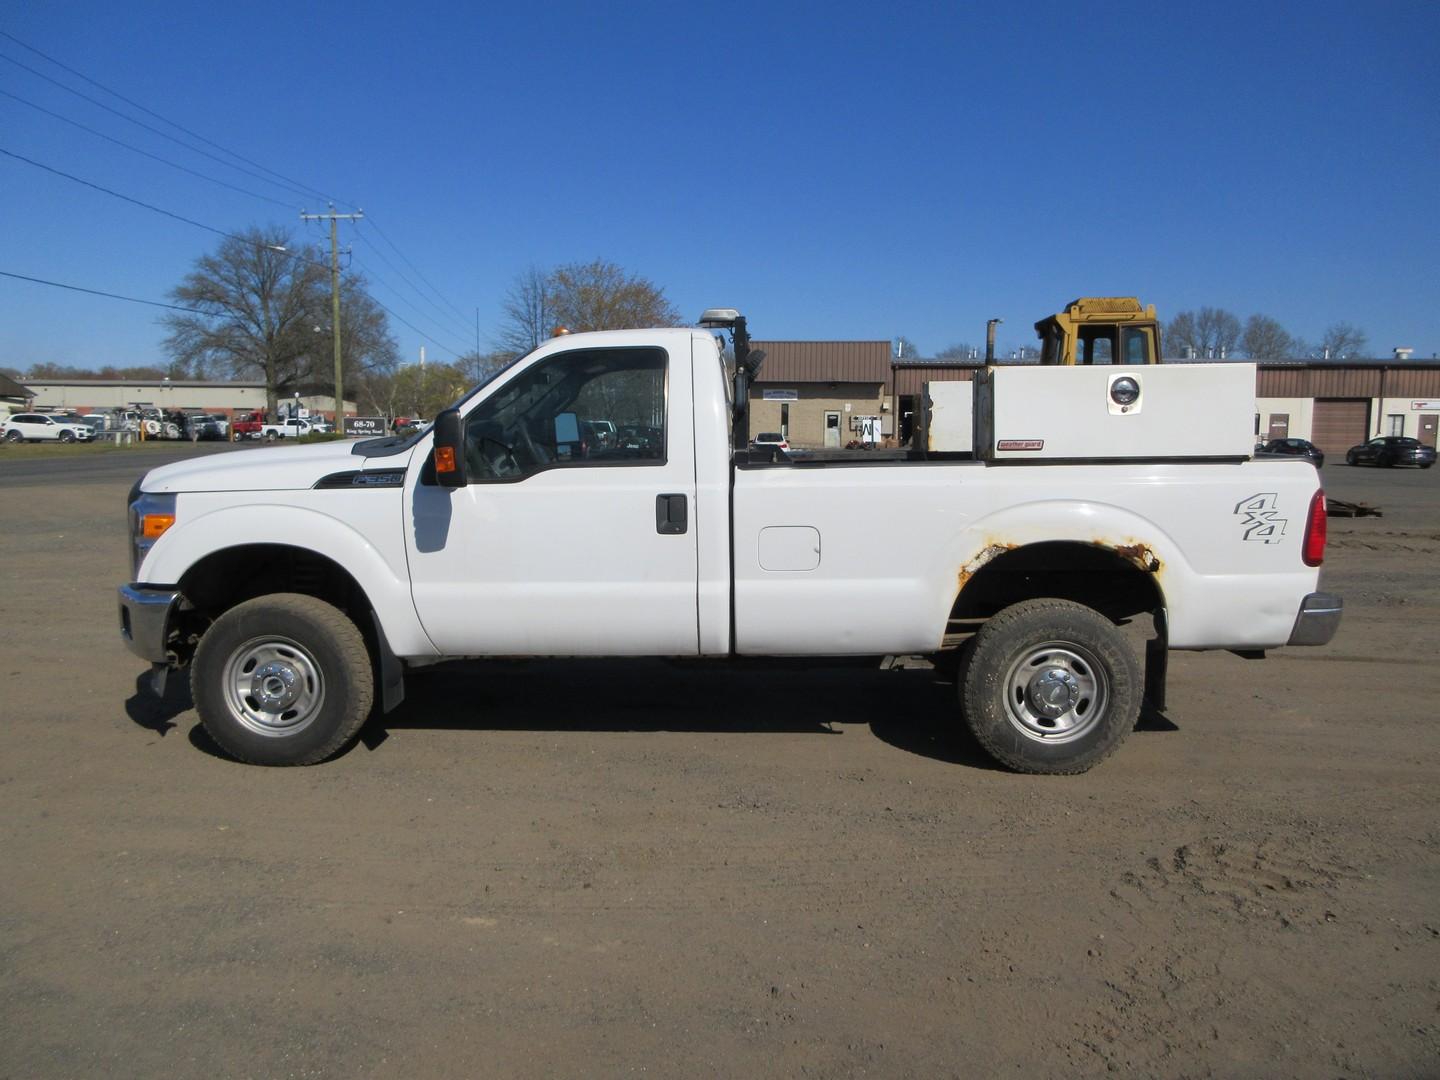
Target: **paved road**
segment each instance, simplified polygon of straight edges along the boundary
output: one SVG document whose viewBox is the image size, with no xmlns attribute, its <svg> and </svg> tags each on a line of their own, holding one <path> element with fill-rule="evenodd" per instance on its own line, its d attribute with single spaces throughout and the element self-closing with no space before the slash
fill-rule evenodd
<svg viewBox="0 0 1440 1080">
<path fill-rule="evenodd" d="M 104 482 L 125 478 L 127 486 L 146 471 L 164 464 L 209 454 L 264 449 L 259 443 L 235 444 L 223 442 L 191 443 L 99 452 L 78 451 L 73 457 L 57 456 L 30 459 L 7 455 L 5 448 L 0 448 L 0 488 L 8 486 L 28 486 L 59 481 L 81 481 Z"/>
<path fill-rule="evenodd" d="M 1019 777 L 995 769 L 957 729 L 953 689 L 921 672 L 598 663 L 493 664 L 414 677 L 403 708 L 368 727 L 354 751 L 316 769 L 262 770 L 226 761 L 199 729 L 182 679 L 159 702 L 142 692 L 144 666 L 118 644 L 111 590 L 126 574 L 121 501 L 129 476 L 48 475 L 48 493 L 0 516 L 0 659 L 0 1076 L 778 1076 L 1435 1076 L 1440 1053 L 1440 738 L 1426 687 L 1440 622 L 1440 474 L 1335 468 L 1325 474 L 1332 489 L 1385 506 L 1385 519 L 1335 520 L 1323 585 L 1346 594 L 1346 623 L 1334 644 L 1256 663 L 1225 654 L 1175 656 L 1168 717 L 1146 723 L 1105 766 L 1078 778 Z"/>
</svg>

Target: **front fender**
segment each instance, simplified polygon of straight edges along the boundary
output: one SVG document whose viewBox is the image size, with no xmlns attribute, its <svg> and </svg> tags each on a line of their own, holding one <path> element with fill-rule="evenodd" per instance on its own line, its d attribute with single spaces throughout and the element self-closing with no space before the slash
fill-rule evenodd
<svg viewBox="0 0 1440 1080">
<path fill-rule="evenodd" d="M 137 581 L 175 585 L 201 559 L 228 549 L 263 543 L 308 549 L 341 565 L 363 589 L 396 655 L 410 657 L 439 655 L 420 624 L 414 608 L 399 525 L 399 503 L 380 492 L 299 492 L 278 493 L 270 502 L 223 506 L 210 505 L 216 496 L 184 493 L 178 498 L 176 523 L 155 542 L 140 566 Z M 335 501 L 335 514 L 299 504 L 299 499 Z M 383 539 L 393 533 L 393 550 L 384 550 Z M 381 545 L 370 541 L 371 535 L 381 539 Z"/>
</svg>

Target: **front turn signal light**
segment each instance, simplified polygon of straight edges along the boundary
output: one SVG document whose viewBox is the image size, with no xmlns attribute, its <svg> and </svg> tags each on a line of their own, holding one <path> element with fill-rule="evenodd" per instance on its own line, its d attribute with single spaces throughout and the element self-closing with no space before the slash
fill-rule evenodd
<svg viewBox="0 0 1440 1080">
<path fill-rule="evenodd" d="M 167 531 L 175 522 L 175 514 L 150 513 L 142 516 L 140 534 L 143 539 L 153 540 L 157 539 Z"/>
</svg>

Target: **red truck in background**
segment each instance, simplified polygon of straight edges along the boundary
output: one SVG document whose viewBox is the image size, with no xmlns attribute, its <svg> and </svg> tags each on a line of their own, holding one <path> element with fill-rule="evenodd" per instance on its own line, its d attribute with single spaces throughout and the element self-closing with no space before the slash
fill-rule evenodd
<svg viewBox="0 0 1440 1080">
<path fill-rule="evenodd" d="M 266 422 L 265 412 L 261 411 L 253 411 L 246 414 L 238 415 L 233 421 L 231 427 L 233 438 L 237 440 L 247 438 L 258 439 Z"/>
</svg>

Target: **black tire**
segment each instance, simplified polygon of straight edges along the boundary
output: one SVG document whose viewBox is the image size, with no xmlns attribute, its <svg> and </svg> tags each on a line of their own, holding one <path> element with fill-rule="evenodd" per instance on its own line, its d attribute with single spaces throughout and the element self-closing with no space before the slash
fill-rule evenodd
<svg viewBox="0 0 1440 1080">
<path fill-rule="evenodd" d="M 61 443 L 70 443 L 75 441 L 75 435 L 69 431 L 61 431 L 58 437 Z"/>
<path fill-rule="evenodd" d="M 1349 466 L 1357 466 L 1358 460 L 1357 455 L 1352 451 L 1347 453 L 1346 458 L 1346 464 Z"/>
<path fill-rule="evenodd" d="M 13 443 L 19 443 L 23 441 L 23 436 L 18 430 L 11 430 L 5 434 L 5 441 Z"/>
<path fill-rule="evenodd" d="M 264 433 L 264 440 L 272 443 L 276 441 L 278 437 L 274 431 Z"/>
<path fill-rule="evenodd" d="M 1073 774 L 1085 772 L 1109 756 L 1136 725 L 1143 696 L 1143 679 L 1135 655 L 1113 623 L 1094 610 L 1069 601 L 1048 598 L 1019 602 L 989 619 L 965 647 L 958 685 L 965 721 L 981 745 L 1003 765 L 1024 773 Z"/>
<path fill-rule="evenodd" d="M 192 664 L 192 696 L 204 728 L 219 746 L 239 760 L 254 764 L 283 766 L 315 764 L 331 757 L 350 744 L 369 715 L 374 701 L 371 659 L 360 631 L 343 612 L 322 600 L 301 594 L 281 593 L 255 598 L 228 610 L 213 623 L 201 639 Z"/>
</svg>

